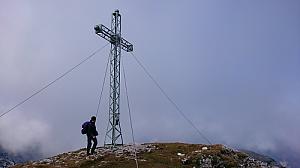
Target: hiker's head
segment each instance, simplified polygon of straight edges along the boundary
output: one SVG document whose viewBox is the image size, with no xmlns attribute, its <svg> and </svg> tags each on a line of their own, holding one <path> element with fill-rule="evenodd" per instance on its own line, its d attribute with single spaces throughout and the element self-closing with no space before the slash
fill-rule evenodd
<svg viewBox="0 0 300 168">
<path fill-rule="evenodd" d="M 96 117 L 94 116 L 92 116 L 91 119 L 92 122 L 96 122 Z"/>
</svg>

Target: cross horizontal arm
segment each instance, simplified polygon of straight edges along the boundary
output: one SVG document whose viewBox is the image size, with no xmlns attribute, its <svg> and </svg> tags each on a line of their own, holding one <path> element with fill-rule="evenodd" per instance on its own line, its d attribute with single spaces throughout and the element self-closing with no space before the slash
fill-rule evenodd
<svg viewBox="0 0 300 168">
<path fill-rule="evenodd" d="M 113 37 L 112 39 L 113 33 L 110 29 L 105 26 L 101 24 L 100 25 L 96 25 L 94 28 L 96 34 L 105 39 L 111 43 L 113 43 Z"/>
<path fill-rule="evenodd" d="M 133 45 L 129 42 L 123 38 L 121 38 L 121 48 L 126 51 L 128 52 L 132 52 L 133 50 Z"/>
<path fill-rule="evenodd" d="M 105 26 L 101 24 L 99 25 L 97 25 L 94 27 L 95 31 L 96 34 L 110 42 L 110 43 L 115 44 L 118 42 L 120 43 L 122 49 L 128 52 L 134 51 L 133 50 L 133 45 L 125 39 L 121 37 L 121 39 L 119 36 L 114 34 L 110 29 Z"/>
</svg>

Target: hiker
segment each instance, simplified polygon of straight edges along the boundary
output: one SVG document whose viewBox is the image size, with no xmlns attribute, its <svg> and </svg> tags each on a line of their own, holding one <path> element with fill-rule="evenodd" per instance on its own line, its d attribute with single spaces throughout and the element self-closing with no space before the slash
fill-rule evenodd
<svg viewBox="0 0 300 168">
<path fill-rule="evenodd" d="M 95 150 L 97 146 L 97 137 L 95 136 L 98 136 L 98 132 L 97 132 L 95 123 L 96 121 L 96 117 L 94 116 L 92 116 L 90 121 L 89 122 L 85 122 L 82 126 L 83 130 L 82 128 L 82 134 L 86 134 L 87 136 L 87 155 L 91 155 L 92 153 L 92 156 L 95 152 Z M 92 144 L 92 140 L 93 142 L 93 147 Z M 92 149 L 91 147 L 92 145 Z"/>
</svg>

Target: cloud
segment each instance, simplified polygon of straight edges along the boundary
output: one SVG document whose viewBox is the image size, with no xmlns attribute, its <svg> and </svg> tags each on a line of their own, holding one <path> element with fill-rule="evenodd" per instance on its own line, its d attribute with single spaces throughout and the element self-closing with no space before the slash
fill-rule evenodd
<svg viewBox="0 0 300 168">
<path fill-rule="evenodd" d="M 48 145 L 51 129 L 48 124 L 38 119 L 26 114 L 21 111 L 16 111 L 12 114 L 10 114 L 10 117 L 5 117 L 1 118 L 0 127 L 0 144 L 2 148 L 15 154 L 27 152 L 33 149 L 41 151 L 33 151 L 38 152 L 47 153 L 50 148 Z"/>
</svg>

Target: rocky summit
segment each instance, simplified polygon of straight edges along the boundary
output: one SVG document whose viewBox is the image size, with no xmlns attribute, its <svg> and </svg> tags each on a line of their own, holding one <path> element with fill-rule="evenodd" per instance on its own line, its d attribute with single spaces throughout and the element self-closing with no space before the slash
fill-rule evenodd
<svg viewBox="0 0 300 168">
<path fill-rule="evenodd" d="M 143 144 L 134 146 L 130 145 L 119 146 L 115 148 L 110 148 L 100 147 L 96 149 L 96 154 L 88 156 L 86 156 L 86 151 L 83 149 L 77 151 L 65 153 L 52 157 L 38 161 L 30 162 L 23 164 L 15 165 L 14 168 L 53 168 L 57 167 L 84 168 L 132 168 L 136 167 L 135 154 L 135 148 L 137 153 L 137 160 L 140 168 L 227 168 L 231 167 L 244 168 L 277 168 L 284 167 L 277 164 L 274 160 L 270 159 L 266 161 L 264 160 L 259 160 L 243 152 L 231 149 L 222 145 L 182 144 L 184 143 L 154 143 L 150 144 Z"/>
</svg>

